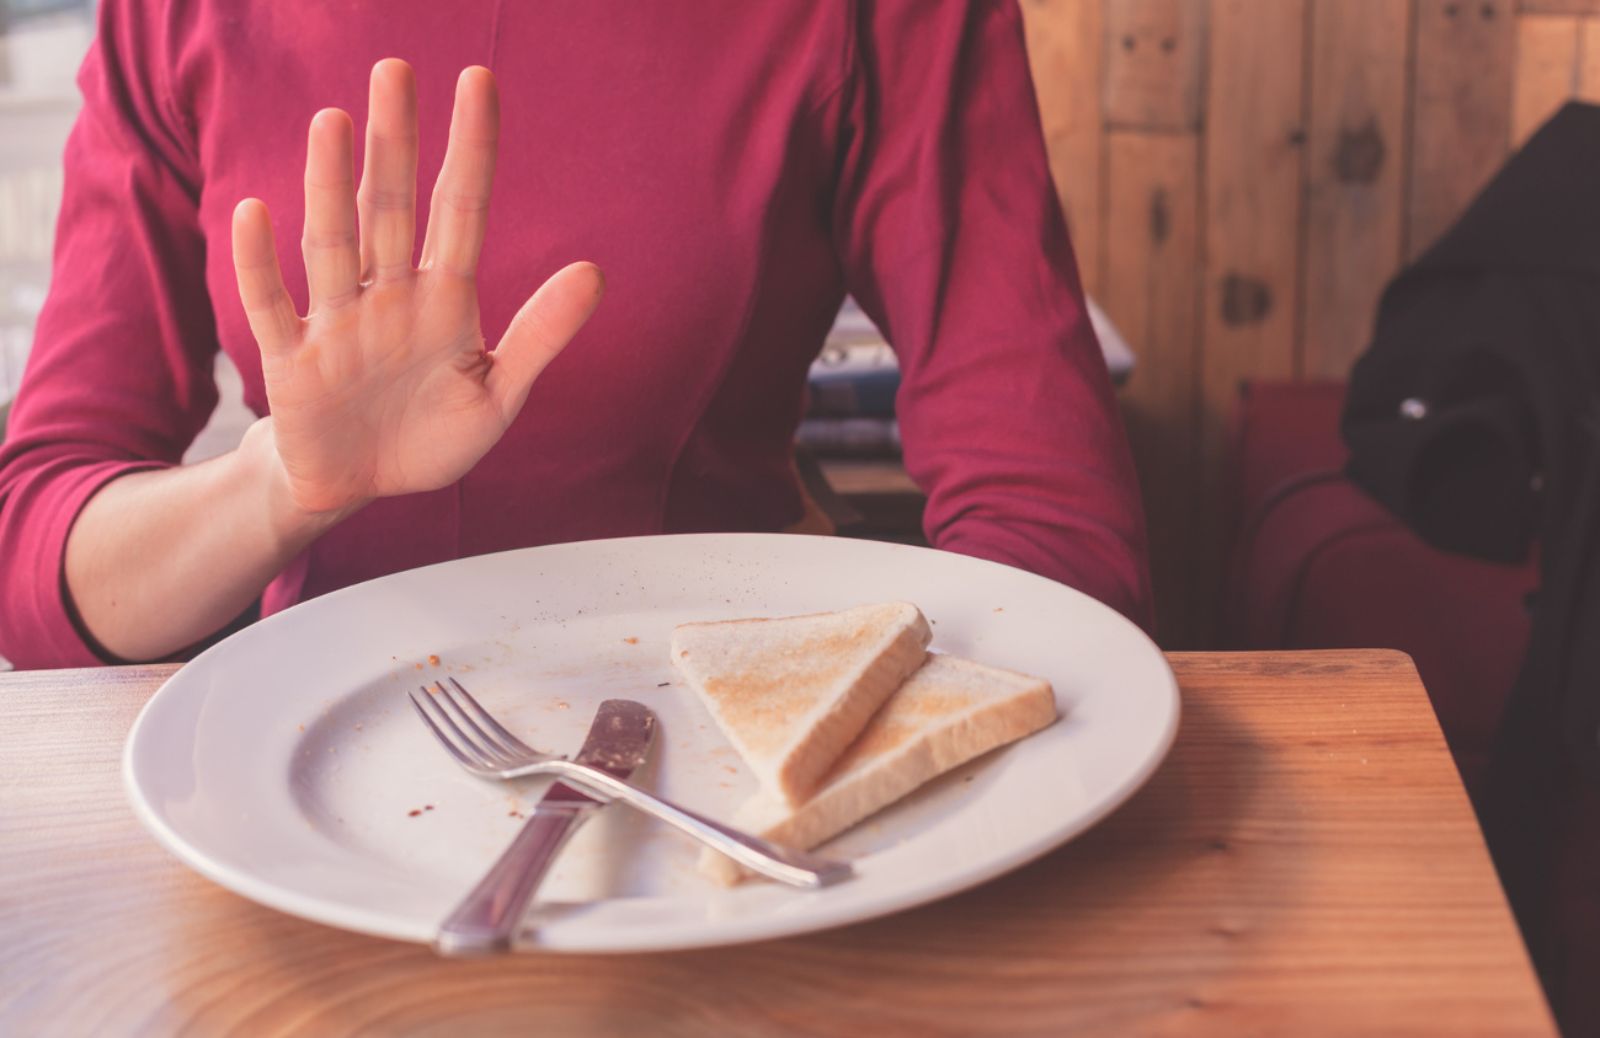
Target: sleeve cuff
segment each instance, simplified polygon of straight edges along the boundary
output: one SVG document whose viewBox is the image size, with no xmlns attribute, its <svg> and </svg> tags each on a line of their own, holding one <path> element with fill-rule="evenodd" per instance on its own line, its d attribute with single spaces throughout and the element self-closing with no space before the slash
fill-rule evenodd
<svg viewBox="0 0 1600 1038">
<path fill-rule="evenodd" d="M 78 618 L 67 591 L 64 566 L 67 539 L 76 519 L 89 499 L 110 481 L 135 472 L 167 466 L 145 461 L 104 461 L 74 466 L 49 478 L 27 502 L 13 502 L 38 520 L 14 542 L 19 566 L 7 582 L 11 621 L 4 653 L 20 670 L 102 665 L 117 661 L 97 646 Z"/>
</svg>

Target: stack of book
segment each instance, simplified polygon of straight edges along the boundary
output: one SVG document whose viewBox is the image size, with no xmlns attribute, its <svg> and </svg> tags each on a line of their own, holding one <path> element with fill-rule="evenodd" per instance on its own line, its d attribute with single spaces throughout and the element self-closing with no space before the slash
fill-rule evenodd
<svg viewBox="0 0 1600 1038">
<path fill-rule="evenodd" d="M 808 375 L 808 408 L 795 437 L 798 445 L 818 457 L 893 458 L 900 455 L 899 429 L 895 417 L 895 396 L 900 384 L 900 374 L 895 355 L 882 335 L 852 300 L 848 299 Z"/>
<path fill-rule="evenodd" d="M 798 446 L 818 458 L 894 459 L 901 455 L 900 435 L 895 413 L 895 398 L 901 379 L 895 354 L 882 335 L 851 298 L 846 300 L 821 352 L 808 373 L 809 405 L 795 437 Z M 1134 359 L 1124 339 L 1091 299 L 1088 305 L 1090 317 L 1114 381 L 1120 384 L 1131 374 Z"/>
</svg>

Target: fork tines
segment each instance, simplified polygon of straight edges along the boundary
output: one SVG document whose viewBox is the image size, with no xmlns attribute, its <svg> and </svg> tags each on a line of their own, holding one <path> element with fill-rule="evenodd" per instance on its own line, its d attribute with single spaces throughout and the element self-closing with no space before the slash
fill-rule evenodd
<svg viewBox="0 0 1600 1038">
<path fill-rule="evenodd" d="M 439 681 L 409 693 L 412 704 L 424 722 L 451 755 L 466 767 L 482 770 L 495 770 L 517 765 L 540 755 L 518 739 L 493 718 L 457 680 L 448 678 L 449 686 Z"/>
</svg>

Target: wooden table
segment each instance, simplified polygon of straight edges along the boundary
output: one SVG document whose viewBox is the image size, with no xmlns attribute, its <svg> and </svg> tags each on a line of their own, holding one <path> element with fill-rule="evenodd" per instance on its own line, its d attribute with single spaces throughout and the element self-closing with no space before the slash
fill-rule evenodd
<svg viewBox="0 0 1600 1038">
<path fill-rule="evenodd" d="M 189 873 L 146 836 L 129 813 L 119 783 L 119 749 L 136 712 L 171 668 L 155 667 L 0 675 L 0 1034 L 420 1034 L 839 1035 L 1097 1034 L 1119 1035 L 1553 1035 L 1554 1029 L 1422 687 L 1407 657 L 1386 652 L 1173 655 L 1185 702 L 1175 750 L 1142 793 L 1087 835 L 1017 873 L 935 905 L 829 933 L 725 950 L 609 957 L 534 956 L 494 961 L 442 962 L 425 949 L 343 933 L 262 909 Z"/>
</svg>

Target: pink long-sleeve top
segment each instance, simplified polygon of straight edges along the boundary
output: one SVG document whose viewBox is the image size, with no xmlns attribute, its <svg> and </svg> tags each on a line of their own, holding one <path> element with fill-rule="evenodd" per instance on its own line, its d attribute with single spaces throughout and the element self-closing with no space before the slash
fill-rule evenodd
<svg viewBox="0 0 1600 1038">
<path fill-rule="evenodd" d="M 101 656 L 75 620 L 62 578 L 65 540 L 81 505 L 109 480 L 138 469 L 177 464 L 218 400 L 211 371 L 219 348 L 240 368 L 249 407 L 267 413 L 257 349 L 238 301 L 230 259 L 230 212 L 246 196 L 269 203 L 289 288 L 304 311 L 305 281 L 298 259 L 305 127 L 317 108 L 338 105 L 364 121 L 367 73 L 377 59 L 399 55 L 415 65 L 420 93 L 422 203 L 442 161 L 455 75 L 475 62 L 497 73 L 503 106 L 499 169 L 479 276 L 483 329 L 493 343 L 530 290 L 570 259 L 592 259 L 606 271 L 609 292 L 597 315 L 542 377 L 504 439 L 459 483 L 437 492 L 377 501 L 320 539 L 265 590 L 264 611 L 399 569 L 526 545 L 659 532 L 783 529 L 802 513 L 790 455 L 808 368 L 846 291 L 853 293 L 896 348 L 904 374 L 897 402 L 908 472 L 929 495 L 924 527 L 934 546 L 1016 565 L 1077 587 L 1143 621 L 1149 609 L 1141 509 L 1131 463 L 1048 172 L 1015 1 L 573 3 L 225 0 L 102 0 L 98 39 L 79 75 L 85 104 L 65 154 L 66 183 L 51 288 L 0 459 L 0 652 L 23 667 L 92 664 Z"/>
</svg>

